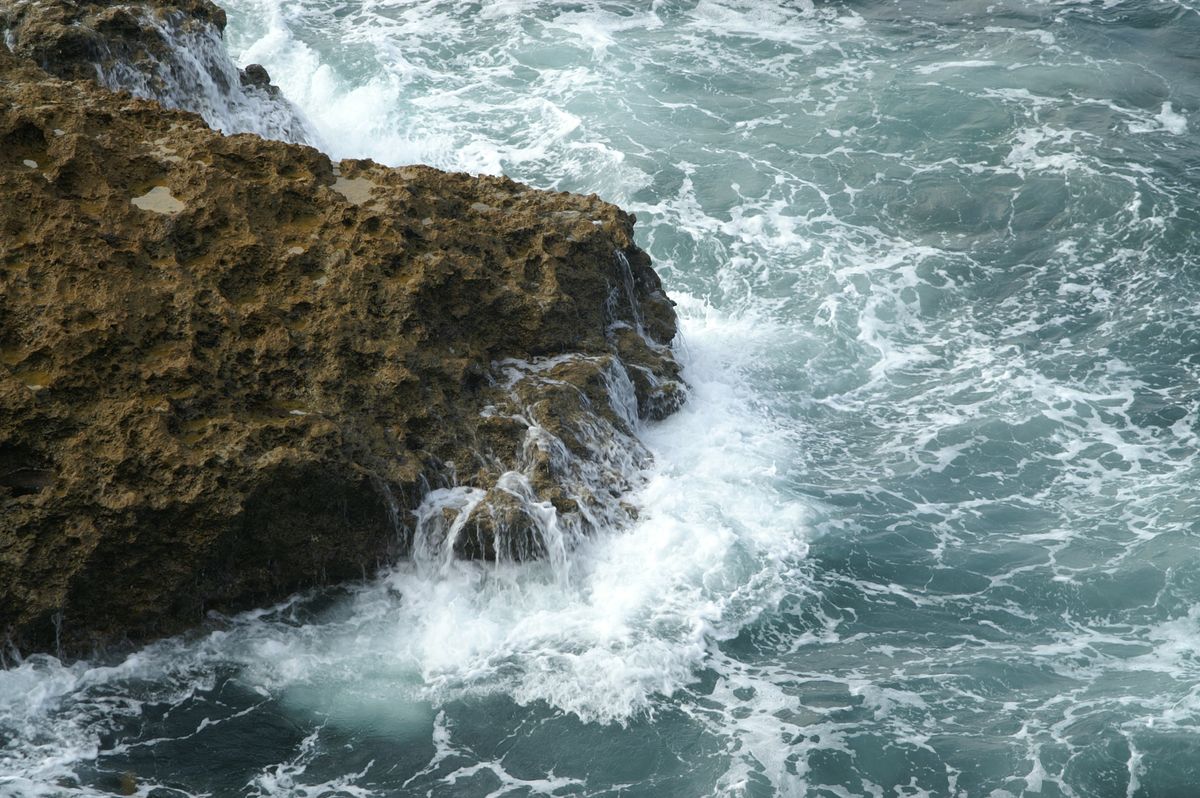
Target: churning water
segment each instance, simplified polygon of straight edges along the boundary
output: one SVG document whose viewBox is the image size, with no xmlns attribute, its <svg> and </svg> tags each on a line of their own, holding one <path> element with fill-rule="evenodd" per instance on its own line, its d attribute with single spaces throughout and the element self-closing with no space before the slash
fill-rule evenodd
<svg viewBox="0 0 1200 798">
<path fill-rule="evenodd" d="M 228 44 L 239 62 L 263 62 L 331 154 L 509 175 L 537 186 L 598 194 L 638 213 L 640 238 L 679 304 L 692 401 L 676 416 L 641 431 L 652 454 L 636 527 L 596 537 L 562 562 L 511 566 L 406 563 L 373 582 L 237 618 L 218 633 L 156 644 L 119 663 L 63 663 L 38 656 L 0 674 L 0 794 L 106 794 L 124 785 L 148 796 L 991 796 L 1200 796 L 1200 7 L 1192 0 L 915 0 L 908 2 L 769 0 L 229 0 Z"/>
</svg>

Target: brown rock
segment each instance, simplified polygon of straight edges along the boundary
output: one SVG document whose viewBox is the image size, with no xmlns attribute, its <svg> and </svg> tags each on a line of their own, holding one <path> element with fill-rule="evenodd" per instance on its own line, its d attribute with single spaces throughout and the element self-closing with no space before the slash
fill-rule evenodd
<svg viewBox="0 0 1200 798">
<path fill-rule="evenodd" d="M 271 602 L 303 587 L 362 576 L 413 547 L 484 558 L 540 556 L 597 526 L 628 518 L 620 497 L 647 456 L 634 436 L 634 416 L 661 418 L 680 402 L 679 368 L 666 346 L 675 334 L 674 314 L 646 255 L 632 243 L 633 217 L 597 198 L 536 191 L 507 179 L 450 174 L 424 167 L 386 168 L 367 161 L 332 162 L 315 149 L 243 135 L 221 137 L 196 117 L 77 80 L 58 80 L 0 48 L 0 630 L 22 647 L 79 651 L 92 644 L 171 633 L 200 621 L 208 609 L 233 610 Z M 431 488 L 472 488 L 472 502 L 431 509 L 421 502 Z M 123 26 L 120 8 L 111 8 L 111 25 Z M 55 47 L 86 46 L 63 35 Z M 220 19 L 204 1 L 196 12 Z"/>
</svg>

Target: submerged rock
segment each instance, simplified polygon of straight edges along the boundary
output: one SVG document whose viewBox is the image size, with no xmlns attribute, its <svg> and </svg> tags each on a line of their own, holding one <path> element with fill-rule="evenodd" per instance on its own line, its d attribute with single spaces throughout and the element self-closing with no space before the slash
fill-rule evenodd
<svg viewBox="0 0 1200 798">
<path fill-rule="evenodd" d="M 425 167 L 386 168 L 368 161 L 333 162 L 315 149 L 246 135 L 221 136 L 195 116 L 77 80 L 60 80 L 0 49 L 0 631 L 22 647 L 80 651 L 93 644 L 176 632 L 201 620 L 209 609 L 232 610 L 268 603 L 306 586 L 361 576 L 414 548 L 430 559 L 558 557 L 590 529 L 626 520 L 631 509 L 620 501 L 648 457 L 634 436 L 638 418 L 661 418 L 681 402 L 679 368 L 667 346 L 676 333 L 674 313 L 648 258 L 632 241 L 633 217 L 597 198 L 533 190 L 508 179 L 449 174 Z"/>
</svg>

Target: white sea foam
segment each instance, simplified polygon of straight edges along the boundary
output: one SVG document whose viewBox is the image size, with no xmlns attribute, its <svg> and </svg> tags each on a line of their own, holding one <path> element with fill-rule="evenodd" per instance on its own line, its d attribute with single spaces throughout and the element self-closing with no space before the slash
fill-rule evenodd
<svg viewBox="0 0 1200 798">
<path fill-rule="evenodd" d="M 177 700 L 205 686 L 194 679 L 218 663 L 240 663 L 242 683 L 343 725 L 424 723 L 422 706 L 503 691 L 520 703 L 541 702 L 589 721 L 627 722 L 692 681 L 715 641 L 729 637 L 777 602 L 806 550 L 808 508 L 782 493 L 775 464 L 788 456 L 776 422 L 755 412 L 737 365 L 745 355 L 768 344 L 774 331 L 759 322 L 724 318 L 697 301 L 684 304 L 692 401 L 673 418 L 643 431 L 657 458 L 638 500 L 643 514 L 633 529 L 595 538 L 576 552 L 570 579 L 562 580 L 552 564 L 496 565 L 448 561 L 434 571 L 406 562 L 374 584 L 357 589 L 334 621 L 301 627 L 273 622 L 264 612 L 247 614 L 230 628 L 195 643 L 171 641 L 153 646 L 115 668 L 66 667 L 40 658 L 0 674 L 0 713 L 21 738 L 45 740 L 45 751 L 26 749 L 5 755 L 4 766 L 17 790 L 54 782 L 97 755 L 97 728 L 84 720 L 95 710 L 78 697 L 87 689 L 112 690 L 131 679 L 164 683 Z M 248 785 L 253 795 L 372 794 L 354 785 L 361 773 L 313 781 L 306 772 L 318 731 L 314 731 L 292 760 L 268 767 Z M 533 781 L 511 778 L 499 762 L 481 762 L 440 775 L 447 785 L 487 768 L 509 786 L 549 793 L 576 783 L 566 777 Z M 111 719 L 136 716 L 141 702 L 118 700 Z"/>
<path fill-rule="evenodd" d="M 1188 129 L 1187 116 L 1175 110 L 1171 102 L 1164 102 L 1161 106 L 1159 113 L 1155 115 L 1143 114 L 1139 115 L 1128 124 L 1129 130 L 1134 133 L 1164 132 L 1179 136 L 1187 133 Z"/>
<path fill-rule="evenodd" d="M 251 643 L 245 666 L 273 690 L 295 682 L 324 682 L 329 672 L 354 672 L 361 661 L 388 662 L 397 680 L 410 684 L 410 695 L 440 702 L 479 691 L 504 690 L 522 703 L 541 701 L 589 720 L 622 721 L 648 708 L 656 695 L 669 695 L 692 679 L 712 640 L 728 637 L 780 598 L 785 576 L 805 554 L 806 507 L 780 493 L 774 463 L 787 456 L 780 431 L 771 420 L 748 411 L 746 390 L 731 359 L 766 343 L 771 333 L 760 325 L 723 319 L 695 304 L 696 318 L 684 325 L 692 360 L 686 372 L 694 397 L 677 416 L 644 430 L 644 439 L 657 456 L 645 489 L 636 497 L 642 508 L 638 524 L 623 533 L 597 536 L 575 552 L 569 580 L 558 579 L 552 563 L 498 566 L 449 561 L 434 572 L 404 563 L 377 585 L 356 594 L 352 622 L 314 636 L 272 635 Z M 729 494 L 730 484 L 739 486 L 734 499 Z"/>
<path fill-rule="evenodd" d="M 996 62 L 990 60 L 970 59 L 972 60 L 951 61 L 919 66 L 914 69 L 919 74 L 926 75 L 933 74 L 945 70 L 973 69 L 997 66 Z"/>
<path fill-rule="evenodd" d="M 288 621 L 289 608 L 246 616 L 206 640 L 151 646 L 121 673 L 41 662 L 5 674 L 24 738 L 55 741 L 19 750 L 5 765 L 32 784 L 65 777 L 97 753 L 95 696 L 124 695 L 123 678 L 201 686 L 215 668 L 226 667 L 292 717 L 322 719 L 310 742 L 255 775 L 261 790 L 365 789 L 385 768 L 336 767 L 346 734 L 385 735 L 428 748 L 402 789 L 613 794 L 623 790 L 597 765 L 560 769 L 560 755 L 595 740 L 576 719 L 605 724 L 604 739 L 692 768 L 653 785 L 685 795 L 933 795 L 1100 794 L 1093 773 L 1112 774 L 1104 789 L 1135 796 L 1172 779 L 1171 751 L 1200 733 L 1193 570 L 1200 412 L 1190 351 L 1197 324 L 1192 184 L 1158 162 L 1188 152 L 1189 90 L 1167 71 L 1130 61 L 1106 3 L 1048 3 L 1001 17 L 938 10 L 902 26 L 879 9 L 711 0 L 694 4 L 490 2 L 479 8 L 429 0 L 337 6 L 233 0 L 230 39 L 241 62 L 262 61 L 340 154 L 506 173 L 539 186 L 597 192 L 639 213 L 639 235 L 681 305 L 692 400 L 678 416 L 640 431 L 657 458 L 644 475 L 638 524 L 588 541 L 554 564 L 409 563 L 350 594 L 307 626 Z M 478 743 L 480 728 L 515 740 L 548 728 L 558 739 L 534 765 Z M 460 488 L 430 498 L 461 507 L 479 496 Z M 137 713 L 133 704 L 103 708 L 114 718 Z"/>
</svg>

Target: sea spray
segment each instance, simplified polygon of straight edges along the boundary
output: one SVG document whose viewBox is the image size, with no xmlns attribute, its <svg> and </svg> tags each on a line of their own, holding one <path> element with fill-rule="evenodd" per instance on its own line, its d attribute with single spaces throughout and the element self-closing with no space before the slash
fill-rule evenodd
<svg viewBox="0 0 1200 798">
<path fill-rule="evenodd" d="M 70 669 L 39 657 L 0 675 L 0 693 L 16 687 L 15 679 L 41 680 L 53 672 L 59 686 L 50 700 L 25 706 L 21 740 L 43 735 L 60 759 L 9 761 L 27 782 L 88 772 L 96 755 L 112 769 L 141 747 L 233 731 L 242 722 L 283 712 L 324 717 L 304 758 L 268 768 L 282 779 L 255 777 L 260 785 L 317 786 L 348 772 L 330 773 L 331 741 L 365 724 L 407 738 L 430 723 L 429 706 L 439 707 L 448 745 L 470 752 L 457 738 L 470 724 L 476 701 L 502 698 L 595 722 L 630 723 L 693 679 L 713 640 L 727 637 L 774 603 L 787 572 L 803 560 L 803 536 L 777 536 L 775 528 L 804 529 L 807 509 L 780 499 L 779 489 L 746 481 L 771 472 L 780 438 L 768 419 L 747 414 L 745 387 L 728 368 L 731 354 L 764 345 L 773 334 L 759 325 L 728 323 L 710 314 L 688 332 L 703 366 L 688 371 L 697 397 L 672 420 L 642 431 L 661 454 L 643 475 L 642 516 L 629 530 L 582 538 L 571 553 L 567 571 L 553 558 L 527 563 L 475 563 L 454 559 L 436 545 L 480 498 L 478 490 L 454 489 L 430 492 L 416 516 L 429 544 L 380 579 L 333 595 L 304 597 L 228 620 L 225 629 L 192 641 L 180 639 L 151 645 L 115 669 L 80 664 Z M 165 712 L 180 719 L 151 727 L 104 753 L 99 743 L 141 716 Z M 714 512 L 731 478 L 743 481 L 736 529 Z M 416 784 L 435 785 L 451 778 L 463 759 L 444 762 L 433 756 Z M 378 775 L 378 765 L 356 784 L 370 784 Z M 739 526 L 754 517 L 757 531 Z M 141 694 L 140 684 L 158 685 Z"/>
<path fill-rule="evenodd" d="M 53 74 L 69 78 L 91 77 L 111 89 L 155 100 L 166 106 L 199 114 L 210 126 L 228 134 L 251 133 L 272 139 L 320 146 L 321 142 L 296 106 L 283 97 L 259 64 L 240 70 L 231 59 L 223 41 L 224 11 L 208 3 L 147 5 L 80 4 L 65 8 L 46 7 L 30 0 L 16 0 L 0 10 L 0 22 L 6 47 L 21 57 L 29 57 Z"/>
<path fill-rule="evenodd" d="M 693 397 L 677 416 L 643 431 L 655 461 L 637 498 L 639 522 L 629 531 L 582 542 L 565 586 L 545 563 L 494 566 L 448 561 L 434 579 L 407 562 L 374 586 L 238 618 L 229 632 L 140 654 L 138 684 L 45 662 L 0 675 L 0 692 L 29 710 L 17 740 L 53 740 L 9 769 L 49 779 L 93 778 L 98 732 L 138 687 L 170 681 L 191 686 L 166 726 L 130 736 L 205 771 L 257 752 L 252 771 L 193 776 L 191 791 L 316 792 L 344 785 L 377 794 L 808 795 L 1185 795 L 1199 781 L 1197 750 L 1197 492 L 1196 310 L 1198 301 L 1194 119 L 1200 98 L 1189 62 L 1200 39 L 1200 19 L 1190 3 L 768 4 L 722 0 L 690 4 L 334 4 L 234 0 L 230 37 L 246 62 L 261 60 L 344 154 L 511 173 L 539 185 L 600 193 L 638 211 L 640 235 L 681 304 Z M 196 716 L 219 720 L 247 710 L 245 738 L 234 719 L 197 731 Z M 116 773 L 138 760 L 120 751 L 95 760 Z M 233 672 L 253 700 L 213 684 Z M 53 700 L 23 703 L 41 683 Z"/>
<path fill-rule="evenodd" d="M 146 52 L 137 64 L 129 63 L 118 53 L 110 53 L 95 65 L 101 83 L 113 89 L 129 91 L 135 95 L 157 100 L 167 106 L 199 113 L 210 126 L 228 134 L 253 133 L 267 138 L 319 146 L 319 140 L 296 107 L 270 87 L 249 82 L 229 57 L 219 29 L 215 25 L 186 20 L 180 11 L 160 16 L 143 11 L 138 22 L 162 40 L 161 56 Z"/>
</svg>

